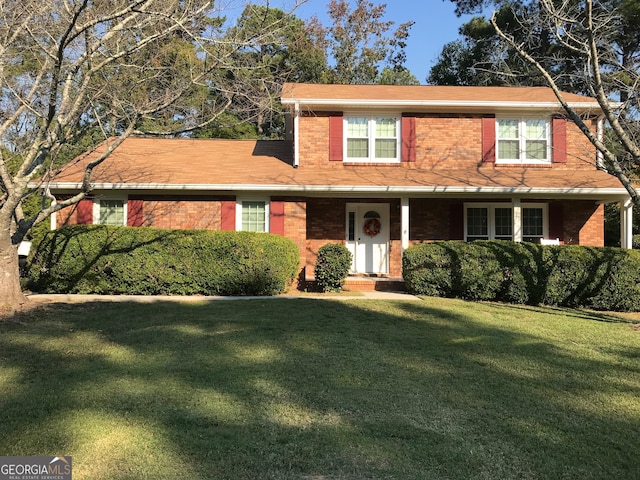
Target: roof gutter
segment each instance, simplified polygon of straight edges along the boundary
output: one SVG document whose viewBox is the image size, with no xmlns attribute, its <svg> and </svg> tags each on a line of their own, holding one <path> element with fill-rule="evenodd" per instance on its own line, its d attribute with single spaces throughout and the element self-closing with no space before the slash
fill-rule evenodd
<svg viewBox="0 0 640 480">
<path fill-rule="evenodd" d="M 518 195 L 529 194 L 589 196 L 598 195 L 628 197 L 627 191 L 623 188 L 590 188 L 502 187 L 441 186 L 370 186 L 328 185 L 284 185 L 274 184 L 270 185 L 242 184 L 178 184 L 150 183 L 146 184 L 130 183 L 95 183 L 92 190 L 112 190 L 201 191 L 225 191 L 266 192 L 275 191 L 285 193 L 340 193 L 363 194 L 395 194 L 400 195 L 423 194 L 505 194 Z M 79 190 L 83 185 L 78 182 L 56 182 L 49 185 L 50 190 Z"/>
<path fill-rule="evenodd" d="M 320 98 L 316 99 L 308 98 L 303 99 L 291 98 L 282 98 L 280 102 L 284 105 L 294 105 L 299 109 L 301 104 L 309 106 L 337 106 L 360 107 L 436 107 L 465 108 L 490 108 L 513 109 L 547 109 L 562 108 L 559 102 L 548 102 L 476 101 L 426 100 L 397 100 L 335 99 L 324 99 Z M 572 102 L 568 103 L 569 107 L 576 110 L 602 110 L 597 101 L 592 102 Z"/>
</svg>

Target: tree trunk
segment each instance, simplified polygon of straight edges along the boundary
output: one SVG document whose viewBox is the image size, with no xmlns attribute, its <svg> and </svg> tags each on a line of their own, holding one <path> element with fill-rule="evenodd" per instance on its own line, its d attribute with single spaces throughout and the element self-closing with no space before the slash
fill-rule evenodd
<svg viewBox="0 0 640 480">
<path fill-rule="evenodd" d="M 17 245 L 12 245 L 10 236 L 8 231 L 0 232 L 0 315 L 12 314 L 22 307 L 27 301 L 21 290 L 20 281 L 18 251 Z"/>
</svg>

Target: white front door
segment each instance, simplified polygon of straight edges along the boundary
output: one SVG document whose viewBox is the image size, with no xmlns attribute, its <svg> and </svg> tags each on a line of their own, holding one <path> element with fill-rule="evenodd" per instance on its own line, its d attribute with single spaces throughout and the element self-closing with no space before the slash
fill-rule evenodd
<svg viewBox="0 0 640 480">
<path fill-rule="evenodd" d="M 388 273 L 389 229 L 389 204 L 380 203 L 364 204 L 347 204 L 347 240 L 346 244 L 353 257 L 351 272 L 366 274 L 383 274 Z"/>
</svg>

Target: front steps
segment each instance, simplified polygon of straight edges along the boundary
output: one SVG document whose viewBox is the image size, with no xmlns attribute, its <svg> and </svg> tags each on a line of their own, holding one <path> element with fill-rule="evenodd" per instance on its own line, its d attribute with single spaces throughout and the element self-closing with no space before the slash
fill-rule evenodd
<svg viewBox="0 0 640 480">
<path fill-rule="evenodd" d="M 345 283 L 343 290 L 348 291 L 374 291 L 397 292 L 406 292 L 404 280 L 398 277 L 369 276 L 367 275 L 349 275 Z M 305 290 L 312 291 L 317 291 L 318 289 L 315 283 L 315 277 L 307 277 L 305 280 Z"/>
</svg>

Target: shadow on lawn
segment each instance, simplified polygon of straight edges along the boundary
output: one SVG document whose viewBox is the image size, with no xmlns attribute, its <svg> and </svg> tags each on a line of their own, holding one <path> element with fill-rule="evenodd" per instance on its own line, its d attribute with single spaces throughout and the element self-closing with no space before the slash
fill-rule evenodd
<svg viewBox="0 0 640 480">
<path fill-rule="evenodd" d="M 435 302 L 330 302 L 310 298 L 200 304 L 96 304 L 72 305 L 45 310 L 47 320 L 0 324 L 0 429 L 0 450 L 6 455 L 72 454 L 77 478 L 214 478 L 219 479 L 460 478 L 631 478 L 640 474 L 640 462 L 633 450 L 640 440 L 638 406 L 640 367 L 632 345 L 608 344 L 595 352 L 572 346 L 570 338 L 554 342 L 520 327 L 518 311 L 509 322 L 486 318 L 499 310 L 481 304 L 464 314 Z"/>
</svg>

